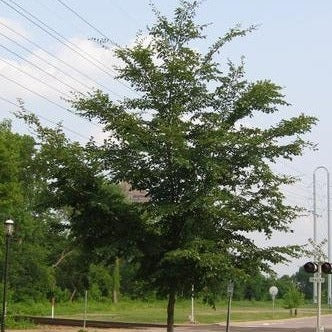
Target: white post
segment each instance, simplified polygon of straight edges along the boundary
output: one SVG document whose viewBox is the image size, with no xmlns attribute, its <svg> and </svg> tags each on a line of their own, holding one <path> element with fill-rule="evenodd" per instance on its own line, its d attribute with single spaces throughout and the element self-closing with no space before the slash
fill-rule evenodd
<svg viewBox="0 0 332 332">
<path fill-rule="evenodd" d="M 321 267 L 321 263 L 318 263 L 318 271 L 317 276 L 318 280 L 317 285 L 318 285 L 317 290 L 317 317 L 316 332 L 321 332 L 321 325 L 320 327 L 321 321 L 320 323 L 321 317 L 321 279 L 321 275 L 322 275 L 321 271 L 322 271 Z"/>
<path fill-rule="evenodd" d="M 328 262 L 331 263 L 332 256 L 331 253 L 331 239 L 330 210 L 330 175 L 328 170 L 326 168 L 327 174 L 327 211 L 328 231 Z M 331 307 L 332 301 L 331 297 L 332 295 L 332 283 L 331 274 L 328 274 L 328 303 L 329 307 Z"/>
<path fill-rule="evenodd" d="M 327 236 L 328 244 L 328 260 L 330 263 L 332 258 L 331 247 L 331 236 L 330 213 L 330 175 L 328 169 L 324 166 L 318 166 L 313 173 L 313 211 L 314 233 L 313 231 L 314 242 L 317 243 L 317 222 L 316 199 L 316 171 L 322 169 L 326 171 L 327 179 L 327 218 L 328 238 Z M 332 301 L 332 281 L 330 273 L 328 276 L 328 293 L 327 300 L 329 307 L 331 307 Z M 317 283 L 314 282 L 313 285 L 314 286 L 313 291 L 313 299 L 314 303 L 317 303 Z M 316 260 L 316 258 L 313 259 Z"/>
<path fill-rule="evenodd" d="M 191 323 L 195 323 L 194 310 L 194 284 L 192 284 L 191 302 Z"/>
<path fill-rule="evenodd" d="M 226 323 L 226 332 L 230 332 L 230 325 L 231 307 L 231 303 L 233 294 L 234 286 L 233 282 L 231 281 L 230 281 L 227 288 L 228 298 L 227 318 Z"/>
<path fill-rule="evenodd" d="M 272 286 L 269 288 L 269 292 L 272 298 L 272 316 L 274 319 L 275 303 L 275 297 L 276 297 L 278 293 L 278 288 L 276 286 Z"/>
<path fill-rule="evenodd" d="M 83 328 L 84 329 L 86 328 L 87 312 L 87 306 L 88 292 L 89 291 L 85 290 L 85 294 L 84 307 L 84 313 Z"/>
<path fill-rule="evenodd" d="M 319 169 L 317 168 L 316 168 L 313 173 L 313 237 L 314 243 L 318 244 L 317 243 L 317 221 L 316 202 L 316 171 Z M 317 282 L 313 282 L 313 303 L 317 303 Z M 314 261 L 316 261 L 318 257 L 314 257 Z"/>
<path fill-rule="evenodd" d="M 55 297 L 53 296 L 51 300 L 51 318 L 54 319 L 54 315 L 55 309 L 54 311 L 55 305 Z"/>
</svg>

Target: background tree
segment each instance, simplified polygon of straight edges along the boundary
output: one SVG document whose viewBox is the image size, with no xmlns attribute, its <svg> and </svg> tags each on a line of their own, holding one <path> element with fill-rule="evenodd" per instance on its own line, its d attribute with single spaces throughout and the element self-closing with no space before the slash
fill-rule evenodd
<svg viewBox="0 0 332 332">
<path fill-rule="evenodd" d="M 297 315 L 297 308 L 303 303 L 304 299 L 304 295 L 298 288 L 294 283 L 292 283 L 283 297 L 284 303 L 284 305 L 286 309 L 290 309 L 290 312 L 291 316 L 294 308 L 295 310 L 295 315 Z"/>
<path fill-rule="evenodd" d="M 312 276 L 306 272 L 305 271 L 302 265 L 299 269 L 299 271 L 295 273 L 292 277 L 293 277 L 294 281 L 298 286 L 298 287 L 304 295 L 306 300 L 307 299 L 312 299 L 313 297 L 313 283 L 310 282 L 309 279 Z M 322 291 L 324 295 L 325 295 L 327 291 L 327 287 L 325 283 L 323 283 L 322 286 Z"/>
<path fill-rule="evenodd" d="M 275 285 L 278 289 L 278 297 L 283 298 L 290 288 L 292 288 L 294 284 L 294 279 L 292 278 L 293 277 L 288 275 L 284 275 L 282 276 L 276 280 Z"/>
<path fill-rule="evenodd" d="M 263 232 L 268 239 L 274 230 L 289 231 L 289 226 L 296 216 L 298 209 L 286 204 L 280 186 L 294 182 L 293 178 L 275 173 L 271 168 L 271 164 L 282 158 L 290 159 L 301 154 L 304 147 L 311 146 L 299 136 L 307 133 L 315 122 L 314 118 L 302 115 L 260 128 L 251 121 L 252 125 L 246 125 L 246 121 L 258 114 L 270 115 L 287 106 L 279 86 L 269 81 L 249 82 L 245 80 L 243 63 L 237 66 L 229 61 L 228 68 L 221 68 L 216 58 L 226 43 L 251 31 L 235 27 L 214 43 L 206 53 L 198 53 L 195 41 L 205 38 L 203 31 L 205 26 L 194 23 L 197 2 L 181 1 L 181 6 L 175 10 L 174 20 L 169 20 L 155 9 L 156 23 L 148 30 L 149 38 L 139 37 L 134 46 L 117 49 L 116 54 L 123 63 L 118 69 L 120 79 L 127 81 L 137 92 L 137 97 L 129 98 L 115 102 L 106 94 L 100 91 L 92 92 L 88 98 L 79 96 L 72 102 L 75 109 L 86 118 L 98 120 L 109 135 L 102 147 L 95 147 L 103 164 L 114 181 L 126 181 L 135 189 L 147 191 L 150 201 L 145 206 L 146 230 L 149 234 L 140 242 L 140 249 L 143 253 L 141 267 L 143 273 L 161 294 L 168 295 L 167 321 L 168 331 L 173 331 L 174 309 L 177 294 L 187 291 L 194 283 L 196 291 L 210 289 L 223 277 L 234 279 L 253 269 L 269 270 L 270 264 L 285 261 L 287 254 L 294 255 L 297 247 L 257 247 L 252 239 L 245 235 L 254 231 Z"/>
<path fill-rule="evenodd" d="M 29 299 L 32 300 L 39 300 L 43 298 L 45 293 L 44 289 L 48 289 L 53 280 L 53 276 L 49 268 L 48 262 L 50 253 L 47 249 L 50 244 L 48 238 L 52 217 L 43 215 L 38 213 L 37 206 L 38 194 L 43 184 L 33 166 L 34 160 L 36 156 L 35 141 L 32 137 L 13 133 L 9 121 L 2 121 L 0 125 L 0 219 L 3 221 L 11 217 L 15 222 L 15 230 L 11 248 L 11 256 L 10 279 L 11 287 L 16 290 L 12 295 L 12 300 L 16 301 Z M 4 254 L 2 251 L 4 247 L 3 240 L 5 236 L 0 236 L 1 260 L 3 260 Z M 1 234 L 3 234 L 3 227 L 0 227 Z M 2 270 L 3 265 L 2 262 L 0 265 Z"/>
<path fill-rule="evenodd" d="M 39 202 L 39 209 L 46 211 L 54 211 L 64 219 L 56 225 L 68 243 L 57 254 L 56 261 L 54 265 L 59 286 L 72 292 L 71 299 L 82 292 L 89 286 L 94 288 L 94 293 L 104 297 L 110 294 L 116 302 L 120 292 L 119 257 L 131 257 L 136 249 L 135 239 L 140 237 L 142 229 L 140 216 L 135 206 L 124 195 L 119 186 L 109 181 L 93 151 L 89 142 L 84 148 L 77 142 L 71 142 L 64 134 L 60 125 L 57 129 L 44 128 L 36 117 L 23 111 L 18 115 L 31 125 L 35 130 L 39 146 L 38 154 L 35 159 L 34 164 L 40 176 L 47 185 L 41 191 Z M 98 281 L 105 280 L 105 269 L 109 271 L 112 282 L 108 285 L 113 287 L 112 292 L 106 291 L 107 287 Z M 96 277 L 100 271 L 100 280 Z"/>
<path fill-rule="evenodd" d="M 269 282 L 268 278 L 263 275 L 259 272 L 255 273 L 257 274 L 252 274 L 248 276 L 244 284 L 244 298 L 250 300 L 260 301 L 265 300 L 267 299 L 269 286 L 268 287 Z"/>
</svg>

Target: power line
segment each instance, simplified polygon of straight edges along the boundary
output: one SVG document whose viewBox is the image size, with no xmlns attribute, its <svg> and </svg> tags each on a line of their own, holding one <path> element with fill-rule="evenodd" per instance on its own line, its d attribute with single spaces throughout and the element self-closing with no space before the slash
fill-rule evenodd
<svg viewBox="0 0 332 332">
<path fill-rule="evenodd" d="M 127 15 L 131 22 L 134 21 L 136 22 L 138 28 L 141 24 L 141 22 L 139 22 L 139 21 L 136 17 L 129 13 L 117 3 L 116 2 L 115 0 L 112 4 L 112 5 L 116 7 L 126 15 Z"/>
<path fill-rule="evenodd" d="M 311 189 L 311 186 L 307 186 L 300 182 L 295 182 L 297 183 L 294 183 L 287 185 L 287 187 L 292 188 L 297 188 L 295 189 L 303 192 L 307 194 L 313 192 L 309 189 Z"/>
<path fill-rule="evenodd" d="M 63 125 L 61 125 L 61 127 L 74 134 L 82 138 L 89 140 L 90 138 L 87 137 L 70 128 Z M 21 109 L 21 106 L 1 96 L 0 95 L 0 99 L 16 107 Z M 59 124 L 43 116 L 38 114 L 38 117 L 48 122 L 53 124 L 57 125 Z M 15 115 L 15 112 L 14 112 L 7 110 L 6 111 L 8 112 L 14 115 Z M 32 114 L 34 113 L 26 109 L 24 110 L 28 111 L 31 115 Z"/>
<path fill-rule="evenodd" d="M 7 76 L 0 73 L 0 76 L 9 81 L 32 93 L 49 102 L 65 111 L 70 113 L 76 117 L 78 117 L 78 115 L 73 111 L 63 106 L 56 102 L 55 102 L 44 96 L 35 91 L 28 88 L 22 84 L 12 79 L 7 77 Z M 81 118 L 80 116 L 80 118 L 98 128 L 100 128 L 101 127 L 85 118 Z"/>
<path fill-rule="evenodd" d="M 35 91 L 28 88 L 22 84 L 12 79 L 7 77 L 7 76 L 0 73 L 0 76 L 9 81 L 34 94 L 45 100 L 67 112 L 68 112 L 76 117 L 78 117 L 78 115 L 73 111 L 63 106 L 56 102 L 55 102 L 44 96 Z M 98 128 L 100 128 L 98 125 L 89 120 L 85 118 L 81 118 L 80 116 L 80 118 Z"/>
<path fill-rule="evenodd" d="M 105 66 L 105 64 L 101 63 L 98 59 L 94 59 L 94 57 L 90 55 L 78 46 L 73 43 L 53 28 L 44 22 L 20 5 L 18 4 L 13 0 L 8 0 L 12 3 L 26 13 L 35 20 L 41 24 L 57 36 L 64 40 L 65 42 L 69 44 L 70 45 L 65 44 L 62 40 L 56 39 L 67 46 L 71 48 L 71 50 L 75 52 L 98 68 L 107 75 L 113 78 L 113 76 L 111 75 L 101 67 L 89 59 L 83 56 L 76 50 L 73 47 L 77 48 L 79 51 L 84 53 L 89 57 L 90 57 L 101 64 L 103 66 Z M 54 38 L 56 38 L 56 37 L 44 28 L 29 18 L 24 14 L 23 13 L 12 6 L 6 1 L 4 0 L 0 0 L 3 2 L 8 6 L 37 26 L 41 29 L 46 32 Z"/>
<path fill-rule="evenodd" d="M 0 61 L 1 61 L 12 67 L 28 76 L 33 79 L 43 84 L 53 90 L 56 91 L 61 94 L 64 94 L 68 97 L 66 98 L 70 98 L 71 97 L 67 94 L 63 92 L 57 88 L 45 82 L 44 82 L 37 77 L 36 77 L 33 75 L 13 64 L 8 61 L 1 58 L 0 57 Z"/>
<path fill-rule="evenodd" d="M 77 114 L 69 109 L 68 109 L 65 107 L 56 102 L 55 102 L 44 96 L 35 91 L 28 88 L 22 84 L 0 73 L 0 76 L 9 81 L 32 93 L 49 102 L 61 109 L 74 115 L 77 116 Z"/>
<path fill-rule="evenodd" d="M 102 63 L 97 59 L 90 55 L 81 48 L 70 41 L 65 37 L 54 29 L 45 23 L 37 17 L 12 0 L 8 0 L 22 10 L 30 16 L 35 20 L 41 24 L 37 23 L 30 18 L 19 10 L 14 7 L 4 0 L 0 0 L 6 5 L 25 18 L 36 26 L 68 48 L 87 61 L 96 67 L 101 71 L 113 79 L 115 78 L 103 68 L 107 66 Z M 116 92 L 109 90 L 114 94 L 120 97 Z M 96 62 L 100 63 L 103 67 L 97 64 Z M 123 84 L 122 81 L 118 83 Z M 42 24 L 43 26 L 39 25 Z M 46 28 L 42 27 L 45 26 Z"/>
<path fill-rule="evenodd" d="M 301 194 L 295 193 L 286 189 L 283 188 L 282 191 L 287 193 L 298 197 L 303 199 L 303 198 L 307 200 L 311 200 L 312 198 L 310 196 L 306 196 Z"/>
<path fill-rule="evenodd" d="M 22 56 L 6 47 L 7 46 L 0 45 L 0 46 L 8 52 L 16 56 L 22 60 L 28 63 L 32 66 L 36 68 L 44 73 L 49 76 L 58 81 L 66 86 L 70 89 L 74 91 L 76 91 L 82 94 L 82 93 L 72 86 L 60 79 L 56 76 L 52 74 L 41 68 L 32 62 L 26 59 Z M 0 35 L 10 40 L 10 39 L 11 38 L 7 37 L 0 32 Z M 44 61 L 43 58 L 39 57 L 40 56 L 34 55 L 39 59 L 40 59 Z M 47 63 L 46 60 L 45 62 Z M 24 48 L 23 46 L 22 48 Z"/>
<path fill-rule="evenodd" d="M 0 21 L 0 25 L 4 26 L 9 30 L 31 44 L 40 49 L 47 54 L 58 61 L 65 65 L 94 83 L 109 91 L 108 87 L 102 84 L 97 82 L 92 78 L 83 72 L 79 70 L 70 64 L 59 58 L 55 56 L 44 48 L 30 39 L 26 37 L 22 34 L 16 31 L 7 25 Z M 91 87 L 64 71 L 59 67 L 56 66 L 44 60 L 47 63 L 55 68 L 59 71 L 66 75 L 80 84 L 90 90 L 92 88 Z M 19 43 L 15 42 L 17 44 L 21 47 L 22 47 Z M 27 50 L 31 53 L 33 52 L 29 50 Z"/>
<path fill-rule="evenodd" d="M 120 46 L 115 42 L 99 29 L 92 24 L 76 11 L 67 5 L 64 1 L 58 0 L 57 0 L 60 4 L 64 6 L 65 8 L 71 12 L 82 21 L 98 33 L 102 36 L 114 46 L 115 46 L 118 48 L 120 48 Z M 121 81 L 115 77 L 114 78 L 119 81 L 118 82 L 130 90 L 134 91 L 130 86 Z M 117 74 L 114 70 L 107 66 L 106 66 L 108 70 L 110 70 L 114 75 L 118 75 Z M 97 59 L 94 60 L 98 61 L 100 63 Z M 105 67 L 105 64 L 101 64 L 104 65 Z"/>
<path fill-rule="evenodd" d="M 119 48 L 121 47 L 117 44 L 117 43 L 112 40 L 100 30 L 93 25 L 79 14 L 65 3 L 61 0 L 57 0 L 58 2 L 71 12 L 82 21 L 106 39 L 113 45 Z"/>
</svg>

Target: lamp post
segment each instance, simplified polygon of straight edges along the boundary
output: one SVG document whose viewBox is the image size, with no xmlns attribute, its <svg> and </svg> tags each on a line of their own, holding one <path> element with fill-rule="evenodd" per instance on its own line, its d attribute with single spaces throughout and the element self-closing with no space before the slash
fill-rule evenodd
<svg viewBox="0 0 332 332">
<path fill-rule="evenodd" d="M 13 234 L 14 230 L 14 222 L 11 220 L 7 220 L 4 222 L 5 230 L 5 259 L 3 273 L 3 296 L 2 307 L 1 332 L 5 332 L 5 327 L 6 307 L 6 298 L 7 284 L 8 264 L 8 258 L 9 246 L 10 238 Z"/>
</svg>

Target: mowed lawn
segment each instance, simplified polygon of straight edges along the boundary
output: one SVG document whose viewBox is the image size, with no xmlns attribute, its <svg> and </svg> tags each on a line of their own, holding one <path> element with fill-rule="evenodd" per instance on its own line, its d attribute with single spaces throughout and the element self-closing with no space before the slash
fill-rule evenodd
<svg viewBox="0 0 332 332">
<path fill-rule="evenodd" d="M 87 319 L 132 322 L 164 323 L 166 320 L 166 301 L 157 300 L 143 301 L 123 299 L 117 304 L 102 302 L 88 302 L 87 315 Z M 272 309 L 272 302 L 238 301 L 232 301 L 231 321 L 252 321 L 256 320 L 293 318 L 296 316 L 290 316 L 289 309 L 284 309 L 281 302 L 276 303 L 274 313 Z M 199 323 L 221 323 L 226 321 L 227 311 L 227 303 L 223 302 L 217 303 L 215 310 L 209 306 L 204 304 L 200 301 L 195 301 L 195 320 Z M 55 306 L 55 317 L 82 319 L 84 314 L 84 302 L 75 302 L 73 303 L 60 303 Z M 44 304 L 16 305 L 12 308 L 12 314 L 28 314 L 35 315 L 50 316 L 51 312 L 51 307 L 49 303 Z M 176 304 L 175 317 L 175 322 L 179 324 L 189 323 L 189 316 L 191 313 L 191 300 L 178 300 Z M 315 308 L 311 305 L 307 305 L 298 309 L 298 317 L 315 315 Z M 325 308 L 321 313 L 327 313 L 332 312 Z"/>
</svg>

